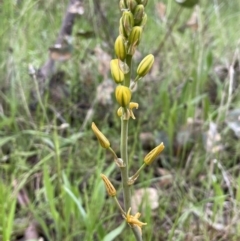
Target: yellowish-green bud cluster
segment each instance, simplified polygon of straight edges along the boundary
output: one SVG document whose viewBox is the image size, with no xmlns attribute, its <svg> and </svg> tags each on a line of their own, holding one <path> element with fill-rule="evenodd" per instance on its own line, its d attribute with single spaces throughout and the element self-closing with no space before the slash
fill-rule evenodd
<svg viewBox="0 0 240 241">
<path fill-rule="evenodd" d="M 114 59 L 110 61 L 110 68 L 112 76 L 112 77 L 117 84 L 122 83 L 124 80 L 124 74 L 120 68 L 119 65 L 119 61 L 118 59 Z"/>
<path fill-rule="evenodd" d="M 140 63 L 137 69 L 137 73 L 139 77 L 144 77 L 150 70 L 151 69 L 154 62 L 154 56 L 151 54 L 150 54 L 146 56 Z"/>
<path fill-rule="evenodd" d="M 121 85 L 120 85 L 118 86 L 117 86 L 115 91 L 115 95 L 117 102 L 121 105 L 119 106 L 126 107 L 129 105 L 131 98 L 131 92 L 129 88 L 125 86 Z"/>
<path fill-rule="evenodd" d="M 145 12 L 145 7 L 148 1 L 149 0 L 120 0 L 119 4 L 120 8 L 123 12 L 122 16 L 120 20 L 119 33 L 125 40 L 125 44 L 126 52 L 127 54 L 132 55 L 134 54 L 135 50 L 139 43 L 141 38 L 142 33 L 142 29 L 145 25 L 147 21 L 147 15 Z M 118 58 L 120 58 L 117 53 Z"/>
</svg>

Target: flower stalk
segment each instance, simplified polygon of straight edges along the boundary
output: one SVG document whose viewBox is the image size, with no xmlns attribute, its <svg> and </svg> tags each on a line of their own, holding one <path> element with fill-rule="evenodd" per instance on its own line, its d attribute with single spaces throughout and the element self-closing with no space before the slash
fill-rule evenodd
<svg viewBox="0 0 240 241">
<path fill-rule="evenodd" d="M 116 57 L 110 61 L 110 66 L 112 77 L 116 84 L 115 94 L 116 100 L 119 105 L 117 113 L 121 121 L 120 148 L 120 156 L 119 158 L 110 145 L 110 141 L 105 136 L 97 127 L 93 122 L 92 129 L 96 136 L 101 146 L 111 152 L 115 162 L 119 169 L 120 169 L 123 195 L 124 199 L 124 207 L 121 206 L 117 199 L 117 193 L 115 188 L 105 175 L 101 174 L 103 180 L 109 197 L 113 197 L 123 217 L 132 229 L 136 241 L 143 241 L 142 236 L 142 227 L 148 224 L 139 220 L 141 214 L 138 211 L 135 215 L 131 213 L 131 189 L 134 183 L 145 167 L 151 165 L 158 155 L 163 151 L 164 147 L 163 142 L 146 155 L 142 165 L 134 175 L 129 178 L 128 136 L 128 126 L 130 119 L 136 119 L 132 109 L 138 109 L 138 103 L 134 102 L 131 102 L 132 96 L 132 89 L 143 77 L 149 73 L 154 63 L 154 56 L 151 54 L 147 55 L 139 64 L 132 82 L 132 61 L 134 53 L 140 42 L 144 27 L 147 21 L 147 15 L 145 12 L 145 7 L 148 1 L 146 0 L 120 0 L 119 6 L 122 12 L 123 12 L 119 22 L 119 34 L 115 41 L 114 48 Z"/>
</svg>

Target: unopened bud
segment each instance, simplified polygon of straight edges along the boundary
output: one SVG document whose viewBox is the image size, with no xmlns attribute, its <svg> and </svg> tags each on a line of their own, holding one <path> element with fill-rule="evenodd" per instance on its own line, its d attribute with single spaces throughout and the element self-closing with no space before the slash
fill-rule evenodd
<svg viewBox="0 0 240 241">
<path fill-rule="evenodd" d="M 129 36 L 129 35 L 131 32 L 133 28 L 134 24 L 134 19 L 133 14 L 129 11 L 124 11 L 122 16 L 122 20 L 121 20 L 123 28 L 127 36 Z"/>
<path fill-rule="evenodd" d="M 130 104 L 131 96 L 131 92 L 129 88 L 125 86 L 122 85 L 118 85 L 120 86 L 117 86 L 115 92 L 115 96 L 117 101 L 120 105 L 120 106 L 124 107 L 128 106 L 129 102 Z"/>
<path fill-rule="evenodd" d="M 142 5 L 146 6 L 148 2 L 148 0 L 136 0 L 138 4 L 142 4 Z M 180 1 L 180 0 L 179 0 Z M 181 1 L 182 1 L 182 0 Z"/>
<path fill-rule="evenodd" d="M 124 74 L 119 67 L 119 61 L 118 59 L 114 59 L 110 61 L 110 66 L 112 77 L 116 83 L 120 83 L 124 81 Z"/>
<path fill-rule="evenodd" d="M 94 122 L 92 122 L 92 126 L 91 127 L 98 140 L 100 144 L 103 148 L 108 148 L 110 147 L 110 143 L 109 141 L 104 135 L 97 127 Z"/>
<path fill-rule="evenodd" d="M 106 176 L 103 174 L 101 174 L 101 177 L 105 185 L 105 187 L 109 196 L 113 197 L 116 196 L 116 190 L 112 184 L 107 177 L 108 176 Z"/>
<path fill-rule="evenodd" d="M 127 8 L 126 4 L 125 6 L 125 1 L 124 0 L 120 0 L 119 3 L 119 7 L 121 11 Z"/>
<path fill-rule="evenodd" d="M 147 20 L 147 15 L 145 12 L 141 22 L 140 21 L 139 25 L 144 28 L 145 24 L 146 26 Z"/>
<path fill-rule="evenodd" d="M 121 16 L 119 23 L 119 34 L 125 38 L 128 38 L 128 36 L 126 32 L 123 27 L 122 21 L 122 17 Z"/>
<path fill-rule="evenodd" d="M 135 26 L 132 30 L 128 39 L 129 41 L 130 46 L 128 52 L 131 55 L 133 55 L 135 51 L 136 46 L 139 44 L 141 38 L 142 32 L 142 27 L 138 26 Z"/>
<path fill-rule="evenodd" d="M 134 12 L 134 24 L 139 24 L 141 22 L 144 15 L 144 7 L 141 3 L 139 6 L 138 4 Z"/>
<path fill-rule="evenodd" d="M 156 147 L 145 156 L 144 161 L 146 165 L 148 165 L 152 164 L 152 163 L 163 150 L 164 148 L 164 144 L 162 143 Z"/>
<path fill-rule="evenodd" d="M 117 57 L 123 61 L 126 57 L 126 51 L 125 42 L 123 36 L 119 35 L 116 40 L 115 43 L 114 47 L 116 55 L 117 55 Z"/>
<path fill-rule="evenodd" d="M 144 6 L 146 6 L 148 2 L 148 0 L 143 0 L 141 1 Z"/>
<path fill-rule="evenodd" d="M 128 9 L 132 12 L 134 11 L 138 3 L 137 4 L 136 0 L 127 0 L 127 5 Z"/>
<path fill-rule="evenodd" d="M 140 63 L 137 69 L 137 72 L 138 76 L 143 77 L 149 72 L 154 62 L 154 56 L 151 54 L 150 54 L 146 56 Z"/>
<path fill-rule="evenodd" d="M 123 114 L 123 110 L 122 107 L 119 107 L 117 111 L 118 118 L 119 116 L 120 118 Z"/>
</svg>

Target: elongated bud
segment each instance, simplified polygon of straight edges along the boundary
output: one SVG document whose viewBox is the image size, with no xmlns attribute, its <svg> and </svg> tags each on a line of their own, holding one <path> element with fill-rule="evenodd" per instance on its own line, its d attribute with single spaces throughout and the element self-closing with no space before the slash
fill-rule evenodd
<svg viewBox="0 0 240 241">
<path fill-rule="evenodd" d="M 130 36 L 129 37 L 129 43 L 131 44 L 138 45 L 140 41 L 142 33 L 142 27 L 136 26 L 132 29 Z"/>
<path fill-rule="evenodd" d="M 139 43 L 141 38 L 142 32 L 142 27 L 138 26 L 135 26 L 132 30 L 128 39 L 129 41 L 130 46 L 128 50 L 128 53 L 131 55 L 133 55 L 135 51 L 135 50 Z"/>
<path fill-rule="evenodd" d="M 150 54 L 146 56 L 140 63 L 137 69 L 137 72 L 138 76 L 143 77 L 149 72 L 154 62 L 154 56 L 151 54 Z"/>
<path fill-rule="evenodd" d="M 124 11 L 122 17 L 122 22 L 121 20 L 123 28 L 127 36 L 129 36 L 129 35 L 131 32 L 133 28 L 134 24 L 134 19 L 133 14 L 129 11 Z"/>
<path fill-rule="evenodd" d="M 142 4 L 142 5 L 146 6 L 148 2 L 148 0 L 136 0 L 138 4 Z M 178 0 L 180 1 L 182 1 L 182 0 Z M 177 0 L 175 0 L 177 1 L 179 1 Z"/>
<path fill-rule="evenodd" d="M 108 176 L 106 176 L 103 174 L 101 174 L 101 177 L 105 185 L 105 187 L 109 196 L 113 197 L 116 196 L 116 190 L 112 184 L 107 177 Z"/>
<path fill-rule="evenodd" d="M 136 0 L 127 0 L 127 5 L 128 9 L 132 12 L 134 11 L 138 3 L 137 4 Z"/>
<path fill-rule="evenodd" d="M 130 104 L 131 96 L 131 92 L 129 88 L 125 86 L 122 85 L 118 85 L 120 86 L 117 86 L 115 92 L 115 96 L 117 101 L 120 105 L 120 106 L 124 107 L 128 106 L 129 102 Z"/>
<path fill-rule="evenodd" d="M 140 21 L 139 25 L 144 28 L 145 24 L 146 26 L 147 20 L 147 15 L 145 12 L 141 22 Z"/>
<path fill-rule="evenodd" d="M 91 127 L 98 140 L 100 144 L 103 148 L 108 148 L 110 147 L 110 143 L 109 141 L 104 135 L 97 127 L 94 122 L 92 122 L 92 126 Z"/>
<path fill-rule="evenodd" d="M 146 6 L 148 2 L 148 0 L 143 0 L 141 1 L 144 6 Z"/>
<path fill-rule="evenodd" d="M 110 66 L 112 77 L 116 83 L 120 83 L 124 81 L 124 74 L 119 67 L 119 61 L 118 59 L 114 59 L 110 61 Z"/>
<path fill-rule="evenodd" d="M 121 11 L 127 8 L 126 4 L 125 6 L 125 1 L 124 0 L 120 0 L 119 3 L 119 7 Z"/>
<path fill-rule="evenodd" d="M 142 21 L 144 14 L 144 7 L 141 3 L 139 6 L 138 4 L 134 12 L 134 24 L 138 24 Z"/>
<path fill-rule="evenodd" d="M 126 57 L 126 51 L 125 42 L 123 36 L 119 35 L 116 40 L 115 43 L 114 47 L 116 55 L 117 55 L 117 57 L 123 61 Z"/>
<path fill-rule="evenodd" d="M 162 143 L 156 147 L 145 156 L 144 161 L 146 165 L 148 165 L 152 164 L 152 163 L 163 150 L 164 148 L 164 144 Z"/>
<path fill-rule="evenodd" d="M 122 17 L 121 16 L 119 23 L 119 35 L 120 35 L 125 38 L 126 38 L 127 40 L 128 36 L 126 32 L 123 27 L 122 21 Z"/>
<path fill-rule="evenodd" d="M 123 114 L 123 110 L 122 107 L 119 107 L 117 111 L 118 118 L 119 116 L 120 118 Z"/>
</svg>

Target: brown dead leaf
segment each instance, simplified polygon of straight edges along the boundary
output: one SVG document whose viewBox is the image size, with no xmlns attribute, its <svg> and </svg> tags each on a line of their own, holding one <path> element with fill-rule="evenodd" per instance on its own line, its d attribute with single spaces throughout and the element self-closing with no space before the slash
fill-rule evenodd
<svg viewBox="0 0 240 241">
<path fill-rule="evenodd" d="M 166 19 L 166 5 L 162 2 L 160 2 L 156 4 L 156 10 L 159 17 L 162 21 L 165 21 Z"/>
<path fill-rule="evenodd" d="M 158 202 L 159 195 L 157 189 L 153 188 L 145 188 L 147 189 L 142 188 L 137 190 L 133 193 L 131 200 L 132 205 L 132 209 L 133 213 L 140 211 L 144 212 L 144 211 L 148 205 L 151 209 L 152 210 L 156 209 L 159 205 L 159 200 Z"/>
</svg>

